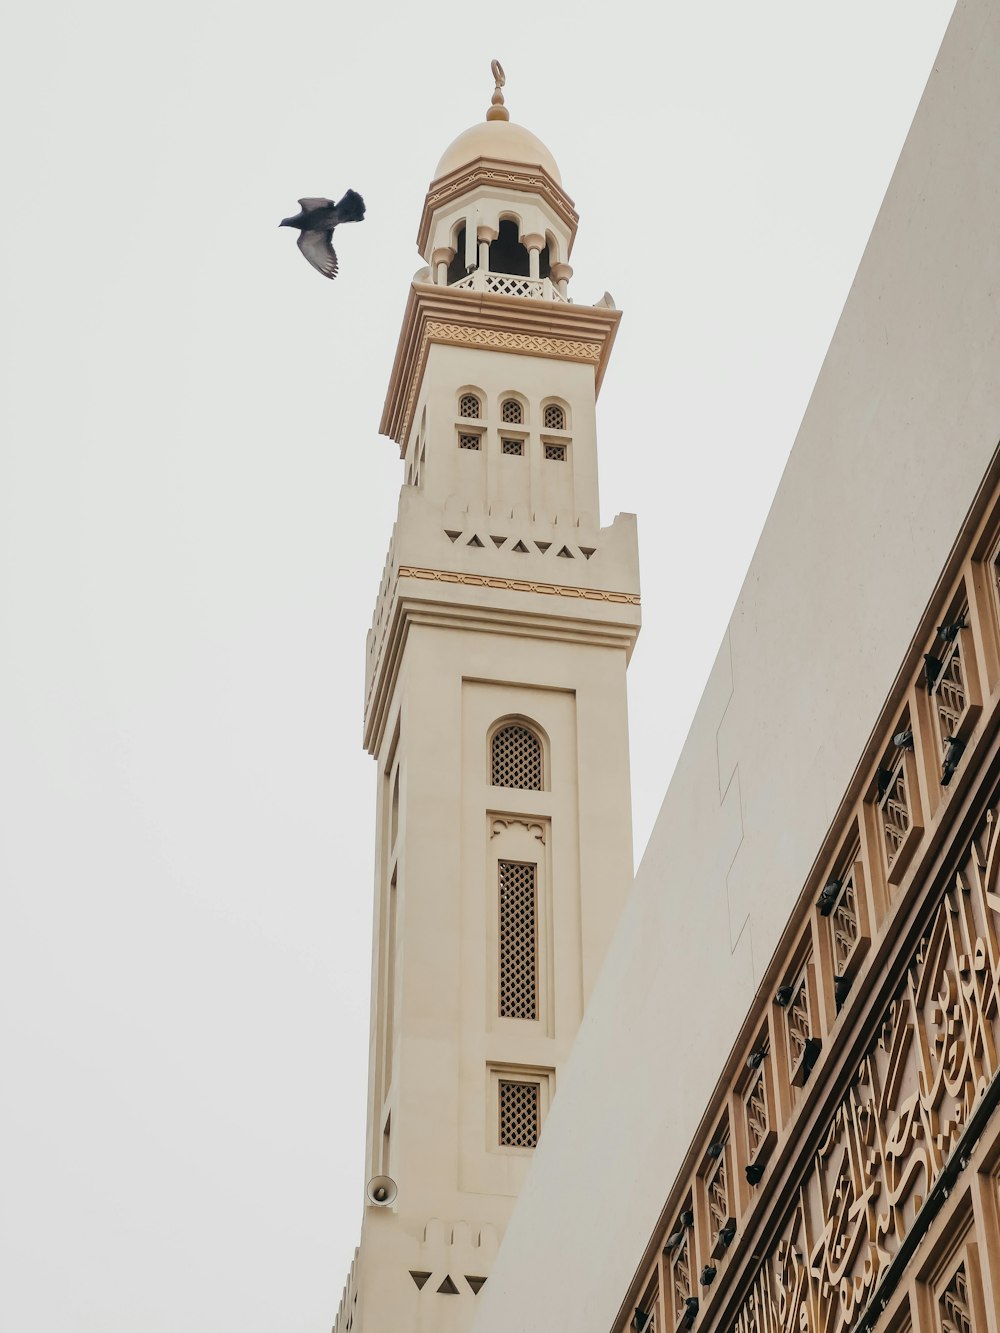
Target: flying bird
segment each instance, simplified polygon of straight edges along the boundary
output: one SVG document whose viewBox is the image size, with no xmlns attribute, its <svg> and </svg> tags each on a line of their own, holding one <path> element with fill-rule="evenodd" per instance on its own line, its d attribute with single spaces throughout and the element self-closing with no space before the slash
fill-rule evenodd
<svg viewBox="0 0 1000 1333">
<path fill-rule="evenodd" d="M 349 189 L 337 203 L 325 198 L 304 198 L 298 200 L 301 211 L 296 215 L 283 219 L 279 225 L 299 229 L 298 246 L 309 263 L 327 278 L 333 279 L 338 273 L 338 259 L 332 245 L 332 232 L 341 223 L 362 221 L 365 215 L 364 199 L 356 192 Z"/>
</svg>

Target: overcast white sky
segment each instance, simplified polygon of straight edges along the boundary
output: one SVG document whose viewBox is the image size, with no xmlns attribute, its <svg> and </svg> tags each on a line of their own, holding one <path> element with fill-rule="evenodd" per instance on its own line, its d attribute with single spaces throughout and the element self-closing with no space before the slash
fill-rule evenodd
<svg viewBox="0 0 1000 1333">
<path fill-rule="evenodd" d="M 321 1333 L 331 1325 L 361 1220 L 375 768 L 360 746 L 364 645 L 402 477 L 395 447 L 376 432 L 409 279 L 420 263 L 413 244 L 424 192 L 444 146 L 486 111 L 491 56 L 505 63 L 509 109 L 551 147 L 582 218 L 571 295 L 593 303 L 608 287 L 625 313 L 600 405 L 603 517 L 638 512 L 645 626 L 630 672 L 636 850 L 640 856 L 952 6 L 951 0 L 786 0 L 476 6 L 177 0 L 171 4 L 20 5 L 4 38 L 0 103 L 8 143 L 4 160 L 2 475 L 0 479 L 0 1022 L 2 1028 L 0 1325 L 15 1333 Z M 310 270 L 277 224 L 301 195 L 338 194 L 350 185 L 366 196 L 368 221 L 337 234 L 343 272 L 333 285 Z"/>
</svg>

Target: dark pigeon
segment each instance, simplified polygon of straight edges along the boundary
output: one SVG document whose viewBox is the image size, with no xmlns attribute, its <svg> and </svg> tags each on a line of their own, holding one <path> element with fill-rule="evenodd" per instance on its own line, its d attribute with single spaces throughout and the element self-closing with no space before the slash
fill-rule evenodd
<svg viewBox="0 0 1000 1333">
<path fill-rule="evenodd" d="M 332 233 L 340 223 L 363 221 L 365 214 L 364 199 L 356 192 L 349 189 L 337 203 L 325 198 L 304 198 L 298 200 L 301 211 L 294 216 L 283 219 L 279 225 L 292 227 L 301 231 L 297 244 L 309 263 L 327 278 L 333 279 L 338 274 L 338 259 L 332 245 Z"/>
</svg>

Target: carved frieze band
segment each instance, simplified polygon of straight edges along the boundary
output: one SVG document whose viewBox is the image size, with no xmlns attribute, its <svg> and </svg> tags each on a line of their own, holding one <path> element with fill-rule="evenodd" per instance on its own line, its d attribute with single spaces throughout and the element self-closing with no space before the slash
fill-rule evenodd
<svg viewBox="0 0 1000 1333">
<path fill-rule="evenodd" d="M 561 359 L 599 363 L 602 344 L 589 340 L 560 338 L 546 335 L 521 333 L 514 331 L 432 320 L 428 320 L 425 329 L 425 340 L 552 357 Z"/>
<path fill-rule="evenodd" d="M 409 577 L 440 582 L 551 595 L 580 599 L 632 605 L 640 605 L 640 596 L 635 594 L 536 582 L 519 579 L 461 572 L 401 566 L 398 572 L 400 578 Z"/>
<path fill-rule="evenodd" d="M 961 1136 L 973 1110 L 1000 1066 L 1000 845 L 996 799 L 962 861 L 954 882 L 938 903 L 871 1046 L 860 1063 L 799 1188 L 787 1223 L 756 1273 L 733 1326 L 733 1333 L 785 1333 L 806 1328 L 845 1333 L 871 1298 Z"/>
</svg>

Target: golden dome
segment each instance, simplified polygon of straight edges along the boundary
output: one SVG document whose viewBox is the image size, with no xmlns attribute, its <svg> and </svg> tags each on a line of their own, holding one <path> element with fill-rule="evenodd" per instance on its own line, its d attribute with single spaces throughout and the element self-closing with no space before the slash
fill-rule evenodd
<svg viewBox="0 0 1000 1333">
<path fill-rule="evenodd" d="M 510 121 L 492 120 L 476 124 L 459 135 L 446 150 L 433 174 L 435 179 L 455 171 L 480 157 L 543 168 L 561 186 L 561 176 L 552 154 L 538 138 L 524 127 Z"/>
<path fill-rule="evenodd" d="M 505 75 L 498 61 L 493 60 L 492 65 L 496 86 L 485 121 L 473 126 L 458 136 L 446 150 L 433 174 L 435 180 L 467 165 L 481 157 L 517 164 L 542 168 L 561 186 L 561 177 L 554 159 L 543 143 L 527 129 L 510 121 L 501 90 L 505 82 Z"/>
</svg>

